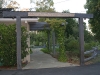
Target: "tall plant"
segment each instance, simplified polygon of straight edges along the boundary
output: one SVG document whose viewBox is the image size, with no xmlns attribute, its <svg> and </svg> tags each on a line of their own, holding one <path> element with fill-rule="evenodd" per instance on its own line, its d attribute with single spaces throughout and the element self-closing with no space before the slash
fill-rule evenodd
<svg viewBox="0 0 100 75">
<path fill-rule="evenodd" d="M 0 24 L 0 62 L 3 63 L 4 66 L 16 66 L 17 62 L 17 60 L 16 56 L 17 58 L 16 54 L 17 50 L 16 52 L 16 42 L 17 44 L 16 39 L 16 25 L 15 24 L 13 25 L 8 25 L 8 26 L 4 24 Z M 28 51 L 26 51 L 26 48 L 28 48 L 27 42 L 26 39 L 27 41 L 27 36 L 25 27 L 21 27 L 22 31 L 21 36 L 22 34 L 21 46 L 22 44 L 22 51 L 21 49 L 22 54 L 22 58 L 23 60 L 24 56 L 25 58 L 28 53 Z"/>
<path fill-rule="evenodd" d="M 53 19 L 49 20 L 49 19 L 45 21 L 50 24 L 50 29 L 51 27 L 52 31 L 56 33 L 57 41 L 59 44 L 59 51 L 58 60 L 64 62 L 67 60 L 65 49 L 65 44 L 64 46 L 65 42 L 65 33 L 64 35 L 65 32 L 66 24 L 65 20 L 61 19 Z M 63 24 L 65 25 L 62 25 Z"/>
<path fill-rule="evenodd" d="M 93 14 L 93 18 L 89 20 L 90 26 L 90 27 L 92 31 L 95 35 L 97 41 L 98 40 L 100 43 L 100 0 L 86 0 L 86 3 L 84 7 L 85 7 L 86 10 L 87 8 L 87 13 L 92 13 Z"/>
</svg>

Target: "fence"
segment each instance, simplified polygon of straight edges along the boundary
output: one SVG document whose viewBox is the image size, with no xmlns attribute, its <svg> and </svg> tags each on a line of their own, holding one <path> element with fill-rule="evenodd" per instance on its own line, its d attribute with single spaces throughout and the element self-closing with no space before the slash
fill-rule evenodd
<svg viewBox="0 0 100 75">
<path fill-rule="evenodd" d="M 84 59 L 84 62 L 88 61 L 96 57 L 98 53 L 97 52 L 98 48 L 97 47 L 93 47 L 93 49 L 89 51 L 84 52 L 84 56 L 85 54 L 89 54 L 92 53 L 91 57 Z"/>
</svg>

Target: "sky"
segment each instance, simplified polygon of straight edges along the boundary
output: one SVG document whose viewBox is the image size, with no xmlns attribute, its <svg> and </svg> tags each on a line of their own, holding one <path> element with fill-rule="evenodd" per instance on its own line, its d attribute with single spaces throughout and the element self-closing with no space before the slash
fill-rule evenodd
<svg viewBox="0 0 100 75">
<path fill-rule="evenodd" d="M 54 0 L 55 5 L 54 6 L 58 12 L 62 12 L 64 10 L 68 10 L 72 13 L 85 13 L 86 11 L 84 8 L 84 6 L 86 2 L 86 0 Z"/>
<path fill-rule="evenodd" d="M 84 9 L 84 5 L 86 4 L 86 0 L 53 0 L 54 2 L 54 8 L 55 8 L 57 12 L 62 12 L 64 10 L 69 10 L 71 14 L 72 13 L 86 13 L 86 9 Z M 16 0 L 20 5 L 21 9 L 26 8 L 35 7 L 35 6 L 34 2 L 33 4 L 30 4 L 30 0 Z M 85 21 L 88 26 L 88 19 L 84 20 L 84 23 Z M 38 0 L 34 0 L 35 2 Z"/>
<path fill-rule="evenodd" d="M 53 0 L 54 2 L 54 6 L 57 12 L 62 12 L 64 10 L 68 10 L 72 13 L 84 13 L 87 11 L 84 9 L 84 5 L 86 2 L 86 0 Z M 33 5 L 34 8 L 35 6 L 35 4 L 30 5 L 30 0 L 15 0 L 20 4 L 21 8 L 29 8 Z M 37 0 L 35 0 L 35 1 L 36 1 Z"/>
</svg>

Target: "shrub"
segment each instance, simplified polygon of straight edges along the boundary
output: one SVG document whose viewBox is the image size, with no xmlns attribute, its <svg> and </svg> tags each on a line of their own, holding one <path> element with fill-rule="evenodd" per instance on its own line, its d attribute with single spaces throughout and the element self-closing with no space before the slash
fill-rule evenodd
<svg viewBox="0 0 100 75">
<path fill-rule="evenodd" d="M 67 40 L 66 38 L 65 47 L 67 52 L 72 54 L 70 55 L 73 56 L 75 55 L 78 56 L 79 54 L 79 41 L 72 36 L 70 36 Z"/>
<path fill-rule="evenodd" d="M 46 48 L 42 48 L 41 51 L 45 53 L 50 54 L 50 51 Z"/>
<path fill-rule="evenodd" d="M 94 47 L 98 47 L 99 45 L 99 43 L 94 41 L 92 41 L 88 43 L 85 43 L 85 51 L 90 50 Z"/>
<path fill-rule="evenodd" d="M 67 60 L 67 56 L 66 55 L 64 43 L 65 39 L 65 35 L 64 32 L 65 34 L 66 23 L 64 19 L 59 19 L 55 18 L 57 19 L 47 19 L 46 21 L 50 26 L 51 30 L 52 28 L 51 33 L 54 32 L 55 32 L 56 35 L 55 35 L 57 38 L 56 42 L 59 44 L 59 49 L 58 60 L 62 62 L 66 62 Z M 62 25 L 63 22 L 64 25 Z"/>
<path fill-rule="evenodd" d="M 16 56 L 17 58 L 16 53 L 17 53 L 16 50 L 16 43 L 17 45 L 16 40 L 16 25 L 15 24 L 13 25 L 8 25 L 8 26 L 4 24 L 0 24 L 0 62 L 3 63 L 4 66 L 16 66 L 17 62 L 17 60 Z M 24 56 L 25 58 L 28 53 L 28 51 L 26 51 L 26 48 L 28 48 L 27 41 L 26 42 L 28 35 L 27 36 L 26 31 L 25 27 L 21 27 L 22 32 L 21 33 L 22 36 L 21 41 L 22 51 L 21 49 L 22 54 L 22 58 L 23 60 Z"/>
<path fill-rule="evenodd" d="M 38 34 L 34 33 L 35 32 L 30 32 L 30 43 L 33 44 L 35 45 L 33 46 L 43 46 L 44 42 L 48 41 L 47 40 L 47 36 L 45 32 L 46 31 L 38 31 Z"/>
</svg>

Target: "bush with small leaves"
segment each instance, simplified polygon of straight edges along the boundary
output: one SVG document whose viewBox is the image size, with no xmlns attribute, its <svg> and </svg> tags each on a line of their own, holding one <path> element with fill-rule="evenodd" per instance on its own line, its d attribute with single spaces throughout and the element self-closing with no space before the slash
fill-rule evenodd
<svg viewBox="0 0 100 75">
<path fill-rule="evenodd" d="M 2 63 L 4 67 L 5 66 L 16 66 L 17 64 L 17 56 L 16 55 L 17 53 L 16 48 L 17 50 L 16 46 L 17 42 L 16 41 L 16 25 L 14 24 L 15 25 L 10 25 L 0 24 L 0 63 Z M 22 32 L 21 33 L 21 44 L 22 48 L 21 46 L 22 60 L 25 56 L 26 58 L 26 56 L 28 53 L 29 52 L 25 49 L 28 48 L 27 41 L 27 39 L 28 35 L 26 30 L 25 27 L 21 27 Z"/>
</svg>

